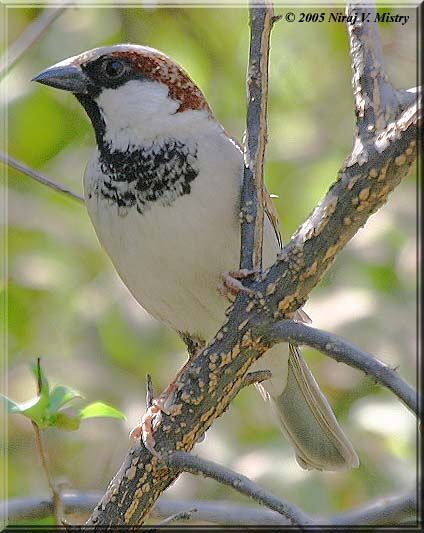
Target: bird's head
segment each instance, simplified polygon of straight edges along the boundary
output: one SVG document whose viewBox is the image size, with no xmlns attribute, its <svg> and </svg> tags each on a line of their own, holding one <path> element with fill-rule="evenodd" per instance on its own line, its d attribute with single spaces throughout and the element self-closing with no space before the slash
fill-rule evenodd
<svg viewBox="0 0 424 533">
<path fill-rule="evenodd" d="M 192 130 L 194 123 L 212 118 L 211 111 L 202 93 L 189 76 L 179 65 L 166 55 L 152 48 L 135 45 L 119 45 L 97 48 L 59 62 L 40 73 L 32 80 L 52 87 L 72 92 L 83 106 L 92 122 L 99 147 L 106 144 L 113 149 L 122 150 L 147 138 Z"/>
</svg>

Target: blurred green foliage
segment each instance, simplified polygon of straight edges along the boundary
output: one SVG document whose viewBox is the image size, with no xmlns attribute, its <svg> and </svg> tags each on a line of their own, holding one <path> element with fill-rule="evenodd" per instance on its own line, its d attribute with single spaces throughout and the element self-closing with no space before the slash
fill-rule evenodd
<svg viewBox="0 0 424 533">
<path fill-rule="evenodd" d="M 57 385 L 51 388 L 41 366 L 41 359 L 37 358 L 37 364 L 32 365 L 32 371 L 37 384 L 37 396 L 23 403 L 18 403 L 0 393 L 0 401 L 4 403 L 9 414 L 18 414 L 29 419 L 42 430 L 48 427 L 55 427 L 63 430 L 72 431 L 79 429 L 81 420 L 102 417 L 115 418 L 125 420 L 125 415 L 115 408 L 101 402 L 95 402 L 76 408 L 75 401 L 84 399 L 81 393 L 65 385 Z"/>
<path fill-rule="evenodd" d="M 9 174 L 9 304 L 8 395 L 21 402 L 35 390 L 27 374 L 27 364 L 40 354 L 52 382 L 63 382 L 119 407 L 128 416 L 128 424 L 99 419 L 71 434 L 49 429 L 45 430 L 54 475 L 66 478 L 76 490 L 104 489 L 119 466 L 128 446 L 127 433 L 144 411 L 145 374 L 151 373 L 157 390 L 162 390 L 185 360 L 184 345 L 174 333 L 151 319 L 126 291 L 98 243 L 84 208 L 10 169 Z M 241 139 L 245 123 L 245 77 L 249 34 L 247 12 L 243 9 L 142 8 L 136 9 L 68 8 L 7 76 L 8 140 L 10 154 L 80 193 L 81 178 L 94 141 L 88 121 L 73 96 L 29 83 L 31 78 L 43 68 L 86 49 L 111 43 L 134 42 L 159 48 L 181 63 L 203 90 L 216 115 L 233 137 Z M 322 514 L 343 510 L 413 484 L 416 474 L 415 420 L 393 397 L 358 372 L 307 349 L 306 356 L 360 456 L 361 466 L 352 472 L 336 473 L 303 472 L 297 465 L 292 451 L 280 434 L 264 402 L 253 389 L 242 392 L 225 415 L 215 423 L 195 452 L 238 470 L 308 511 Z M 287 240 L 327 190 L 352 146 L 354 118 L 347 36 L 344 24 L 288 24 L 283 20 L 276 25 L 272 37 L 266 180 L 280 215 L 282 235 Z M 388 205 L 378 212 L 352 241 L 313 293 L 306 307 L 314 325 L 343 335 L 391 365 L 398 365 L 400 374 L 414 384 L 416 371 L 416 188 L 414 173 L 391 195 Z M 13 416 L 9 423 L 9 497 L 48 492 L 34 454 L 30 424 Z M 381 29 L 388 74 L 396 87 L 415 87 L 415 10 L 409 9 L 410 21 L 405 26 L 386 24 Z M 237 500 L 240 496 L 213 482 L 184 474 L 168 492 L 169 497 Z M 8 44 L 14 41 L 42 11 L 36 8 L 8 9 Z"/>
</svg>

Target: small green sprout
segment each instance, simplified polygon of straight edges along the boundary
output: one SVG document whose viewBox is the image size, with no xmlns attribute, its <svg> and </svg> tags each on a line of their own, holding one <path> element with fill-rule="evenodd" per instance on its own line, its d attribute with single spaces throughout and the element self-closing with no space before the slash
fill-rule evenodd
<svg viewBox="0 0 424 533">
<path fill-rule="evenodd" d="M 0 399 L 5 403 L 10 414 L 20 414 L 28 418 L 41 429 L 49 427 L 55 427 L 69 431 L 78 430 L 81 420 L 98 417 L 107 417 L 125 420 L 126 418 L 122 412 L 111 406 L 101 402 L 96 402 L 90 403 L 79 409 L 70 406 L 71 403 L 78 399 L 85 400 L 81 393 L 65 385 L 58 385 L 50 389 L 48 381 L 41 367 L 39 358 L 36 365 L 32 365 L 32 371 L 37 382 L 38 394 L 36 397 L 26 402 L 19 404 L 0 393 Z"/>
</svg>

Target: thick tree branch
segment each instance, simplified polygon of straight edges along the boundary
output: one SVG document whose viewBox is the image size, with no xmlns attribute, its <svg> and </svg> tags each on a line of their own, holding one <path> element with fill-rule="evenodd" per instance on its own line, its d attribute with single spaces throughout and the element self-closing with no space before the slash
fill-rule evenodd
<svg viewBox="0 0 424 533">
<path fill-rule="evenodd" d="M 0 151 L 0 161 L 5 164 L 26 175 L 40 183 L 56 191 L 57 192 L 62 193 L 71 198 L 80 202 L 84 203 L 84 198 L 76 193 L 68 189 L 62 185 L 52 180 L 41 173 L 29 167 L 20 161 L 16 159 L 11 156 Z"/>
<path fill-rule="evenodd" d="M 364 157 L 364 152 L 350 157 L 326 195 L 307 220 L 297 231 L 288 244 L 284 247 L 279 260 L 266 274 L 265 283 L 259 284 L 258 288 L 262 295 L 270 295 L 266 302 L 269 312 L 275 318 L 290 318 L 296 309 L 304 304 L 310 292 L 320 280 L 332 263 L 337 255 L 373 213 L 387 201 L 388 195 L 408 172 L 416 156 L 416 141 L 418 116 L 416 106 L 414 104 L 398 117 L 397 122 L 389 125 L 368 148 L 368 153 Z"/>
<path fill-rule="evenodd" d="M 249 62 L 247 78 L 247 97 L 248 101 L 247 116 L 247 126 L 244 153 L 244 164 L 243 183 L 241 193 L 241 208 L 240 212 L 241 224 L 241 240 L 240 269 L 253 270 L 262 268 L 262 251 L 264 211 L 264 193 L 263 170 L 267 131 L 268 70 L 270 38 L 273 22 L 273 6 L 269 4 L 261 8 L 250 7 L 250 19 L 251 33 Z"/>
<path fill-rule="evenodd" d="M 369 5 L 364 6 L 362 2 L 352 2 L 346 9 L 346 14 L 352 18 L 355 14 L 359 19 L 356 24 L 348 24 L 353 72 L 352 82 L 355 101 L 355 108 L 358 121 L 358 135 L 363 139 L 372 139 L 377 131 L 381 131 L 387 127 L 388 123 L 394 120 L 399 103 L 397 92 L 390 84 L 383 67 L 383 58 L 381 42 L 379 38 L 378 26 L 376 22 L 376 9 Z"/>
<path fill-rule="evenodd" d="M 254 483 L 246 477 L 220 465 L 185 452 L 175 452 L 167 457 L 167 463 L 170 467 L 179 471 L 189 472 L 195 474 L 202 474 L 230 487 L 286 517 L 292 525 L 311 525 L 313 522 L 311 518 L 302 511 L 288 502 L 278 498 L 268 491 Z"/>
<path fill-rule="evenodd" d="M 301 323 L 288 320 L 282 320 L 264 328 L 259 328 L 255 334 L 263 336 L 266 342 L 289 342 L 297 344 L 310 346 L 340 362 L 345 363 L 364 372 L 381 385 L 389 389 L 413 412 L 418 416 L 420 400 L 417 393 L 396 371 L 377 359 L 371 354 L 361 350 L 350 342 L 334 334 L 318 330 Z"/>
<path fill-rule="evenodd" d="M 132 448 L 88 522 L 95 525 L 137 524 L 142 523 L 159 496 L 177 477 L 179 473 L 167 466 L 166 457 L 177 451 L 190 451 L 198 439 L 225 410 L 243 385 L 250 366 L 269 348 L 270 344 L 260 332 L 278 319 L 291 318 L 296 310 L 304 304 L 310 292 L 318 283 L 337 255 L 374 212 L 386 202 L 389 194 L 407 174 L 416 157 L 416 138 L 419 113 L 415 102 L 406 108 L 395 103 L 377 83 L 372 93 L 364 99 L 363 112 L 358 114 L 355 148 L 324 198 L 284 248 L 275 264 L 249 285 L 254 294 L 240 293 L 228 314 L 227 321 L 203 352 L 187 364 L 177 379 L 173 404 L 168 415 L 160 413 L 153 423 L 156 448 L 164 460 L 152 456 L 139 442 Z M 351 38 L 354 77 L 360 80 L 367 54 L 358 55 L 360 50 L 366 50 L 373 46 L 369 41 L 378 38 L 378 33 L 374 32 L 371 38 L 357 27 L 352 28 L 361 47 Z M 375 110 L 390 108 L 388 116 L 397 117 L 383 128 L 380 121 L 372 136 L 362 133 L 369 130 L 363 124 L 380 114 Z"/>
</svg>

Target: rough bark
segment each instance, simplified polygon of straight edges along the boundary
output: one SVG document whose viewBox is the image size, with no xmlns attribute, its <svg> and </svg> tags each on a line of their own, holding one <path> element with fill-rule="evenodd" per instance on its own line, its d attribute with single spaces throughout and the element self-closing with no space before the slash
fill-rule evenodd
<svg viewBox="0 0 424 533">
<path fill-rule="evenodd" d="M 166 459 L 176 451 L 190 451 L 201 436 L 226 409 L 244 384 L 249 368 L 277 339 L 262 334 L 263 328 L 269 328 L 277 320 L 291 318 L 296 310 L 304 304 L 311 291 L 319 282 L 338 254 L 361 227 L 387 200 L 389 194 L 407 174 L 416 157 L 418 121 L 420 110 L 414 94 L 393 90 L 383 71 L 377 27 L 373 23 L 362 24 L 359 19 L 349 30 L 357 124 L 353 149 L 324 198 L 283 249 L 276 263 L 247 285 L 255 292 L 251 294 L 241 293 L 228 311 L 227 320 L 215 337 L 199 356 L 187 364 L 177 381 L 177 389 L 169 415 L 157 414 L 154 426 L 156 449 L 162 456 L 162 460 L 152 455 L 139 443 L 131 449 L 88 522 L 97 525 L 141 524 L 161 494 L 180 475 L 181 469 L 171 466 Z M 298 521 L 292 516 L 288 516 L 292 523 Z M 363 8 L 354 8 L 358 13 Z"/>
</svg>

